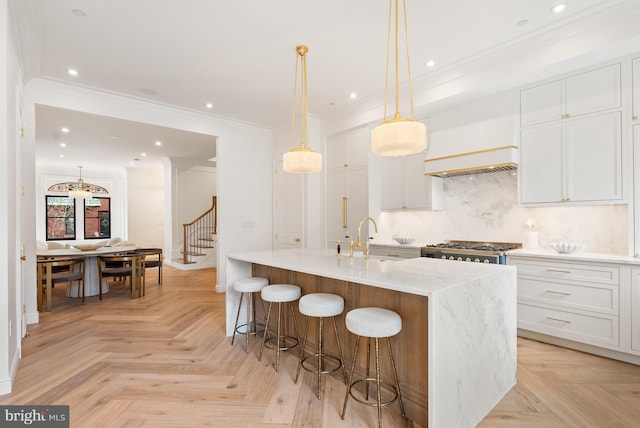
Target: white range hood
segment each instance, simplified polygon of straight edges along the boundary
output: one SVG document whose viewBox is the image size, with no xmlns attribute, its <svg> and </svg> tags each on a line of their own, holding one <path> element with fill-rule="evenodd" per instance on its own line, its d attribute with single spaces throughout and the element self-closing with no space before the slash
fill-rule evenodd
<svg viewBox="0 0 640 428">
<path fill-rule="evenodd" d="M 518 164 L 518 147 L 511 145 L 492 148 L 429 159 L 425 159 L 425 175 L 443 177 L 448 177 L 511 170 L 516 169 Z"/>
</svg>

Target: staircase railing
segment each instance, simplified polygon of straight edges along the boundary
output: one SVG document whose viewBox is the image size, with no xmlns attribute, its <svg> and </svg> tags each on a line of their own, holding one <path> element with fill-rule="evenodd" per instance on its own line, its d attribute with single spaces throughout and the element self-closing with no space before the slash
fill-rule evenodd
<svg viewBox="0 0 640 428">
<path fill-rule="evenodd" d="M 193 221 L 189 223 L 183 224 L 183 251 L 182 264 L 196 263 L 193 259 L 194 256 L 201 256 L 205 255 L 201 250 L 205 248 L 213 248 L 213 244 L 214 240 L 212 235 L 217 234 L 217 196 L 212 196 L 212 206 L 205 212 Z"/>
</svg>

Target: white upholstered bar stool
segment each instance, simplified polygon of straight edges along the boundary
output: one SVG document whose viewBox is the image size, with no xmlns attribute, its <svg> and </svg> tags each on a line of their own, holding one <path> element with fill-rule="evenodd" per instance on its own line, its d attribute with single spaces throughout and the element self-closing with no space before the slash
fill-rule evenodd
<svg viewBox="0 0 640 428">
<path fill-rule="evenodd" d="M 373 407 L 377 407 L 378 417 L 378 426 L 382 428 L 382 406 L 388 406 L 398 399 L 403 419 L 405 415 L 393 352 L 391 346 L 390 337 L 397 335 L 402 330 L 402 319 L 398 314 L 390 310 L 374 307 L 353 309 L 347 313 L 345 320 L 347 329 L 357 336 L 355 348 L 341 418 L 345 416 L 349 395 L 358 402 Z M 386 338 L 395 384 L 381 380 L 379 358 L 379 342 L 380 338 Z M 354 370 L 361 337 L 367 337 L 367 364 L 365 377 L 353 381 Z M 370 377 L 370 350 L 372 337 L 375 342 L 375 352 L 376 370 L 375 377 Z M 359 383 L 365 383 L 365 389 L 364 399 L 354 394 L 353 387 Z M 375 382 L 376 390 L 375 395 L 375 401 L 369 399 L 369 382 Z M 391 397 L 382 402 L 381 391 L 382 386 L 391 391 Z"/>
<path fill-rule="evenodd" d="M 317 384 L 316 395 L 319 400 L 321 397 L 321 375 L 331 373 L 342 368 L 343 376 L 346 385 L 347 380 L 343 356 L 338 333 L 335 317 L 343 313 L 344 309 L 344 300 L 340 295 L 325 293 L 311 293 L 301 297 L 299 301 L 299 312 L 307 317 L 306 325 L 303 336 L 299 362 L 294 383 L 297 383 L 301 368 L 314 373 L 317 375 Z M 327 316 L 332 318 L 339 357 L 324 353 L 324 320 Z M 304 357 L 304 351 L 307 340 L 310 322 L 312 317 L 318 318 L 317 353 Z M 304 364 L 307 362 L 311 363 L 312 358 L 315 364 Z"/>
<path fill-rule="evenodd" d="M 290 284 L 272 284 L 261 289 L 261 296 L 264 301 L 269 303 L 265 324 L 264 333 L 258 360 L 260 361 L 265 347 L 271 348 L 275 347 L 276 355 L 275 369 L 278 373 L 280 364 L 280 351 L 284 351 L 299 345 L 299 332 L 294 309 L 291 303 L 299 299 L 301 294 L 301 290 L 298 286 Z M 290 308 L 295 332 L 295 336 L 287 336 L 283 330 L 283 316 L 282 305 L 288 303 Z M 269 331 L 269 323 L 271 316 L 272 308 L 274 303 L 277 303 L 277 327 L 275 337 L 272 337 Z"/>
<path fill-rule="evenodd" d="M 256 293 L 260 292 L 269 282 L 267 278 L 257 277 L 250 277 L 240 279 L 234 282 L 233 286 L 234 290 L 240 293 L 240 297 L 231 345 L 234 344 L 235 334 L 243 334 L 246 336 L 245 347 L 245 352 L 248 352 L 250 335 L 256 335 L 264 330 L 264 324 L 259 324 L 256 319 L 255 302 Z M 238 325 L 239 318 L 243 300 L 246 295 L 246 324 Z M 263 313 L 266 313 L 263 301 Z"/>
</svg>

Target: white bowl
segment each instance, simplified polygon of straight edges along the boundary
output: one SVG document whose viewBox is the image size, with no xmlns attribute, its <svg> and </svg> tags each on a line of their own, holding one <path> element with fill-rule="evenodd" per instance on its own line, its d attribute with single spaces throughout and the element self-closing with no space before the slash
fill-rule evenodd
<svg viewBox="0 0 640 428">
<path fill-rule="evenodd" d="M 75 244 L 77 245 L 73 245 L 73 247 L 81 251 L 94 251 L 104 246 L 104 244 Z"/>
<path fill-rule="evenodd" d="M 415 238 L 411 238 L 398 236 L 392 238 L 398 243 L 404 245 L 413 243 L 415 240 Z"/>
<path fill-rule="evenodd" d="M 576 243 L 563 242 L 557 243 L 556 244 L 555 242 L 550 244 L 551 247 L 559 253 L 565 254 L 569 254 L 574 252 L 582 248 L 582 244 Z"/>
</svg>

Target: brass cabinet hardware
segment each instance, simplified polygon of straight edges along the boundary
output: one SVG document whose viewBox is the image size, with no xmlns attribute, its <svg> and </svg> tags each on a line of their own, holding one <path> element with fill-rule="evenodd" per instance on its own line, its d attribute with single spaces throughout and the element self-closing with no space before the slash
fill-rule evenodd
<svg viewBox="0 0 640 428">
<path fill-rule="evenodd" d="M 571 294 L 569 293 L 563 292 L 551 290 L 547 290 L 544 292 L 552 294 L 556 294 L 565 296 L 569 296 Z"/>
<path fill-rule="evenodd" d="M 637 115 L 633 115 L 632 119 L 635 121 L 639 119 L 639 116 Z"/>
<path fill-rule="evenodd" d="M 560 322 L 568 324 L 572 322 L 570 321 L 556 318 L 550 317 L 545 318 L 548 320 L 550 320 Z"/>
<path fill-rule="evenodd" d="M 295 237 L 294 242 L 299 243 L 301 241 L 300 238 L 296 238 Z"/>
<path fill-rule="evenodd" d="M 562 273 L 570 274 L 571 272 L 572 271 L 565 270 L 551 269 L 547 269 L 547 272 L 551 272 Z"/>
<path fill-rule="evenodd" d="M 23 261 L 27 260 L 26 259 L 26 256 L 22 255 L 21 257 L 20 255 L 20 260 Z"/>
<path fill-rule="evenodd" d="M 342 214 L 343 222 L 342 227 L 345 229 L 347 229 L 348 225 L 347 224 L 347 207 L 348 201 L 347 197 L 343 197 L 342 200 Z"/>
</svg>

